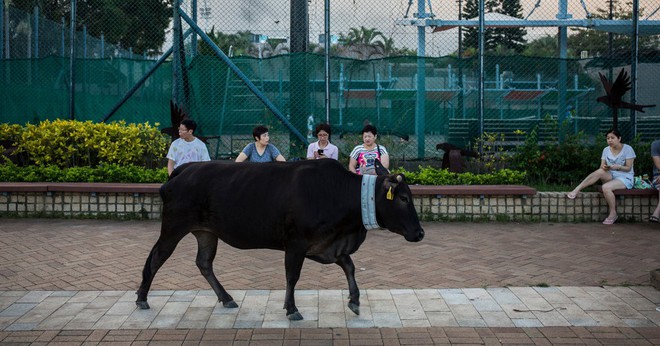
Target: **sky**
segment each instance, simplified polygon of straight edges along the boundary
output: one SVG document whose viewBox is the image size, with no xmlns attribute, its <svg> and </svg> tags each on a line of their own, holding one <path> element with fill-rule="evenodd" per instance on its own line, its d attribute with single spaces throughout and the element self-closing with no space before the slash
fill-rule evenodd
<svg viewBox="0 0 660 346">
<path fill-rule="evenodd" d="M 214 26 L 217 32 L 234 33 L 240 30 L 248 30 L 252 32 L 280 38 L 289 36 L 289 1 L 275 0 L 244 0 L 228 3 L 224 0 L 197 0 L 198 8 L 210 8 L 210 16 L 206 18 L 199 17 L 198 23 L 206 32 Z M 378 29 L 388 37 L 392 37 L 397 47 L 417 48 L 417 31 L 415 27 L 397 25 L 396 21 L 403 18 L 409 6 L 409 0 L 330 0 L 330 26 L 332 35 L 347 34 L 350 28 L 357 28 L 361 26 Z M 457 50 L 457 29 L 431 34 L 431 28 L 426 29 L 426 56 L 445 56 Z M 521 0 L 523 17 L 529 16 L 529 20 L 554 20 L 559 10 L 559 0 Z M 311 42 L 318 43 L 318 35 L 324 32 L 325 0 L 308 0 L 310 37 Z M 454 20 L 458 18 L 458 0 L 425 0 L 426 12 L 432 11 L 436 19 Z M 608 0 L 568 0 L 568 13 L 576 19 L 587 18 L 587 11 L 594 14 L 598 8 L 608 9 Z M 543 36 L 556 34 L 557 28 L 527 28 L 528 41 Z M 640 8 L 644 8 L 647 15 L 660 7 L 658 0 L 640 0 Z M 417 11 L 417 0 L 413 0 L 409 10 L 409 18 Z M 186 0 L 183 7 L 189 11 L 192 0 Z M 660 10 L 650 18 L 660 21 Z"/>
</svg>

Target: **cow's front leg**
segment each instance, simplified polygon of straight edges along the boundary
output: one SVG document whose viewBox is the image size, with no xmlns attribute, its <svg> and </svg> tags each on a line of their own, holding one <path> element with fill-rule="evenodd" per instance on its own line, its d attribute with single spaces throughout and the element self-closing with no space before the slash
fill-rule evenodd
<svg viewBox="0 0 660 346">
<path fill-rule="evenodd" d="M 360 305 L 359 298 L 359 290 L 355 278 L 355 267 L 353 262 L 349 255 L 343 255 L 338 257 L 337 263 L 343 270 L 346 276 L 348 282 L 349 292 L 349 301 L 348 306 L 351 311 L 353 311 L 356 315 L 360 315 L 359 306 Z"/>
<path fill-rule="evenodd" d="M 137 295 L 136 305 L 141 309 L 149 309 L 150 307 L 147 301 L 147 296 L 154 278 L 157 272 L 174 251 L 178 243 L 186 234 L 186 232 L 176 233 L 166 236 L 167 232 L 161 232 L 161 235 L 153 247 L 145 263 L 142 275 L 142 281 L 139 288 L 136 293 Z"/>
<path fill-rule="evenodd" d="M 217 236 L 211 233 L 202 231 L 193 232 L 197 240 L 198 244 L 198 251 L 196 261 L 196 263 L 201 273 L 209 283 L 216 294 L 220 302 L 222 302 L 225 308 L 237 308 L 238 306 L 230 295 L 219 282 L 216 277 L 213 270 L 213 261 L 216 255 L 218 240 Z"/>
<path fill-rule="evenodd" d="M 294 247 L 288 247 L 285 253 L 285 264 L 286 278 L 287 282 L 284 306 L 286 310 L 287 318 L 290 320 L 302 320 L 303 316 L 299 313 L 295 303 L 294 293 L 296 284 L 299 279 L 304 260 L 305 259 L 304 252 Z"/>
</svg>

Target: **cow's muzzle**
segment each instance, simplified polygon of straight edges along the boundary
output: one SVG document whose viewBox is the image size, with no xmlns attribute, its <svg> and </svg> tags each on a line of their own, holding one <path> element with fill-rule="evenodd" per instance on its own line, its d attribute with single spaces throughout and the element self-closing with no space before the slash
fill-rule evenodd
<svg viewBox="0 0 660 346">
<path fill-rule="evenodd" d="M 407 234 L 409 235 L 405 236 L 405 239 L 410 242 L 417 242 L 421 241 L 424 237 L 425 233 L 423 229 L 421 228 L 419 228 L 419 229 L 413 232 Z"/>
</svg>

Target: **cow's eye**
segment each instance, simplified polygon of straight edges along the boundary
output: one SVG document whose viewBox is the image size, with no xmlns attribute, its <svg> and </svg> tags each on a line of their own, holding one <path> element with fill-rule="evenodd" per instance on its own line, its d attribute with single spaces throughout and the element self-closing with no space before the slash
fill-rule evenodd
<svg viewBox="0 0 660 346">
<path fill-rule="evenodd" d="M 408 203 L 409 200 L 408 199 L 406 196 L 401 196 L 400 198 L 404 203 Z"/>
</svg>

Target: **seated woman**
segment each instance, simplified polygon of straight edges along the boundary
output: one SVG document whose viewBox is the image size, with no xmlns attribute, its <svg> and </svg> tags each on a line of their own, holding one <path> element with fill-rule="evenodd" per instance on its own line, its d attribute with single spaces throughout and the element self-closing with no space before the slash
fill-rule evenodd
<svg viewBox="0 0 660 346">
<path fill-rule="evenodd" d="M 252 133 L 255 141 L 256 142 L 248 144 L 238 156 L 235 161 L 238 162 L 243 162 L 247 160 L 254 162 L 262 162 L 285 161 L 285 159 L 282 155 L 277 147 L 269 143 L 269 136 L 267 127 L 259 125 L 254 128 Z"/>
<path fill-rule="evenodd" d="M 659 191 L 659 198 L 658 203 L 654 211 L 650 217 L 649 216 L 649 221 L 654 222 L 660 222 L 660 140 L 657 140 L 652 143 L 651 148 L 651 152 L 653 163 L 653 170 L 652 187 Z"/>
<path fill-rule="evenodd" d="M 590 174 L 572 191 L 565 196 L 570 199 L 575 199 L 583 188 L 590 186 L 600 180 L 603 183 L 602 188 L 603 194 L 609 208 L 609 213 L 603 224 L 610 225 L 615 223 L 618 217 L 616 210 L 615 196 L 613 191 L 617 189 L 629 189 L 633 188 L 634 176 L 633 164 L 636 157 L 633 148 L 626 144 L 621 143 L 621 136 L 618 130 L 612 129 L 606 133 L 606 138 L 608 146 L 603 149 L 601 159 L 600 168 Z"/>
</svg>

